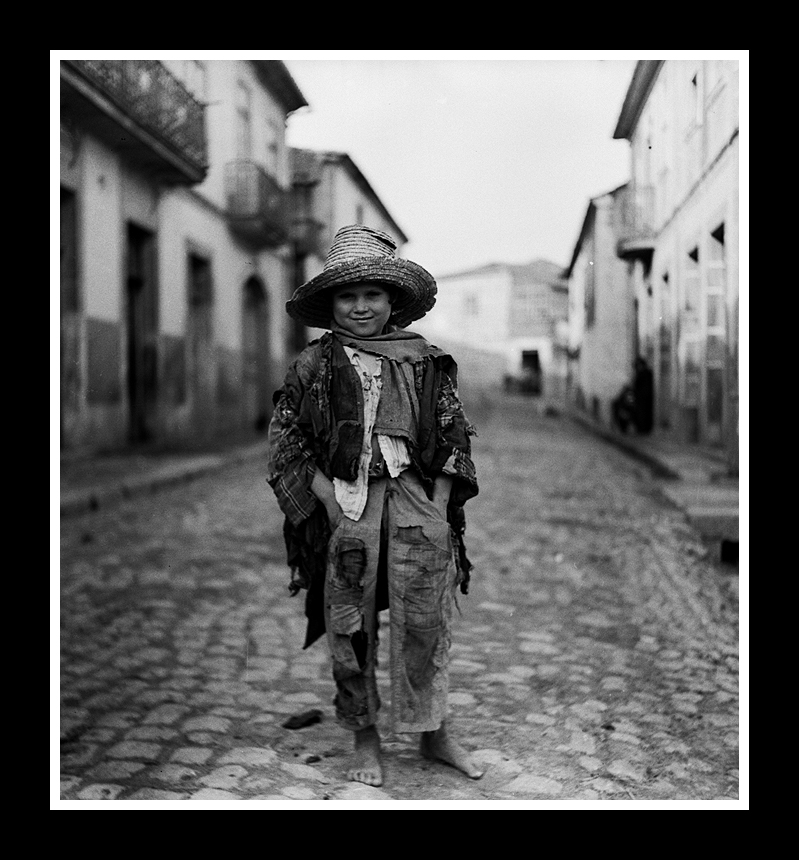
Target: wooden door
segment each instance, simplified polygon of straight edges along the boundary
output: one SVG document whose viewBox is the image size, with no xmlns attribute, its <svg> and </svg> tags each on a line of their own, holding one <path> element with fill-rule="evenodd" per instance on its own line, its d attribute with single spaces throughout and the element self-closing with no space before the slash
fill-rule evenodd
<svg viewBox="0 0 799 860">
<path fill-rule="evenodd" d="M 260 430 L 265 429 L 270 411 L 271 402 L 268 343 L 268 314 L 265 290 L 260 280 L 254 276 L 244 284 L 243 309 L 242 344 L 244 421 L 246 426 Z"/>
<path fill-rule="evenodd" d="M 190 252 L 188 260 L 188 310 L 187 333 L 190 374 L 190 384 L 194 431 L 197 436 L 209 436 L 215 431 L 216 363 L 213 320 L 213 285 L 210 259 Z"/>
<path fill-rule="evenodd" d="M 127 380 L 129 415 L 129 438 L 132 443 L 146 442 L 154 439 L 157 399 L 157 288 L 155 276 L 155 242 L 153 233 L 129 223 L 127 237 L 127 272 L 126 287 L 127 309 Z"/>
</svg>

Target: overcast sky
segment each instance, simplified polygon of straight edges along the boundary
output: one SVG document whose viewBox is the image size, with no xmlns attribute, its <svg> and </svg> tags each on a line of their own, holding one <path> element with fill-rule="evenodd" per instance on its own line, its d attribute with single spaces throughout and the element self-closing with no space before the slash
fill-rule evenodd
<svg viewBox="0 0 799 860">
<path fill-rule="evenodd" d="M 422 59 L 359 59 L 353 51 L 346 58 L 330 59 L 321 51 L 302 58 L 289 52 L 283 59 L 310 106 L 289 117 L 287 139 L 292 146 L 345 151 L 357 164 L 410 241 L 403 252 L 438 276 L 491 262 L 519 263 L 542 258 L 567 266 L 590 198 L 616 187 L 629 178 L 629 143 L 612 137 L 636 59 L 580 59 L 566 51 L 547 54 L 561 59 L 503 59 L 532 52 L 432 52 L 439 57 L 463 55 L 466 59 L 427 59 L 428 52 L 416 52 Z"/>
<path fill-rule="evenodd" d="M 438 277 L 491 262 L 524 263 L 541 257 L 564 267 L 569 263 L 589 201 L 630 179 L 630 143 L 612 137 L 637 59 L 733 58 L 748 61 L 747 51 L 205 51 L 107 52 L 111 55 L 211 59 L 274 59 L 283 60 L 309 104 L 288 117 L 288 145 L 347 152 L 366 177 L 409 240 L 403 252 Z M 50 52 L 64 56 L 105 52 Z M 743 101 L 747 78 L 741 81 Z"/>
</svg>

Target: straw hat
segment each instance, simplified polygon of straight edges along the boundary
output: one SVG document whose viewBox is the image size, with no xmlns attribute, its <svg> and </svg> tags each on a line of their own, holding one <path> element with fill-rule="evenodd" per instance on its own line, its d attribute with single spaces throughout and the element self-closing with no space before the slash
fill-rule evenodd
<svg viewBox="0 0 799 860">
<path fill-rule="evenodd" d="M 351 225 L 340 228 L 334 238 L 322 272 L 296 289 L 292 297 L 285 305 L 290 316 L 312 327 L 329 328 L 332 320 L 331 288 L 361 282 L 376 282 L 398 288 L 397 296 L 392 306 L 391 322 L 402 328 L 421 318 L 434 306 L 437 289 L 433 276 L 417 263 L 396 256 L 396 241 L 384 232 L 361 225 Z"/>
</svg>

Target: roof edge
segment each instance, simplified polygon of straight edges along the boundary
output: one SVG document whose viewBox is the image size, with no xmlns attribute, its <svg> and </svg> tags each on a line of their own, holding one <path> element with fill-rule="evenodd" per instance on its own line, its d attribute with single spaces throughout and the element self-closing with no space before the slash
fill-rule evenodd
<svg viewBox="0 0 799 860">
<path fill-rule="evenodd" d="M 284 62 L 280 61 L 251 60 L 261 79 L 280 101 L 286 110 L 290 113 L 308 105 L 307 101 L 289 72 Z"/>
<path fill-rule="evenodd" d="M 465 277 L 475 275 L 481 275 L 501 273 L 509 274 L 512 279 L 515 275 L 519 275 L 539 264 L 553 267 L 553 271 L 558 270 L 563 271 L 561 265 L 548 259 L 539 257 L 525 263 L 491 262 L 461 270 L 451 272 L 438 276 L 436 280 Z M 557 280 L 562 279 L 562 275 L 556 275 Z"/>
<path fill-rule="evenodd" d="M 602 198 L 610 195 L 614 195 L 623 190 L 630 182 L 625 182 L 608 191 L 590 198 L 577 240 L 575 244 L 571 260 L 567 268 L 563 270 L 562 278 L 569 280 L 586 236 L 590 228 L 596 212 L 596 202 Z"/>
<path fill-rule="evenodd" d="M 619 118 L 613 134 L 613 139 L 630 139 L 640 118 L 641 112 L 659 71 L 665 60 L 638 60 L 623 103 Z"/>
<path fill-rule="evenodd" d="M 596 209 L 595 199 L 593 197 L 589 202 L 573 252 L 572 257 L 568 266 L 563 272 L 563 276 L 566 280 L 570 279 L 585 238 L 590 228 L 593 221 Z"/>
<path fill-rule="evenodd" d="M 390 213 L 381 199 L 375 191 L 366 177 L 347 153 L 336 151 L 320 151 L 316 153 L 324 159 L 341 164 L 355 182 L 380 211 L 383 216 L 389 221 L 397 233 L 402 243 L 407 243 L 409 239 Z"/>
</svg>

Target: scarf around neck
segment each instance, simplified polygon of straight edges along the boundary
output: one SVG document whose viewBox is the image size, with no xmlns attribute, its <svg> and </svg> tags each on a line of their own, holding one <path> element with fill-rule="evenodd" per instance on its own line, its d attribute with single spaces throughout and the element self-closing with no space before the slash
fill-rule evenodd
<svg viewBox="0 0 799 860">
<path fill-rule="evenodd" d="M 370 337 L 359 337 L 338 326 L 333 326 L 332 331 L 333 335 L 340 343 L 360 349 L 366 352 L 379 355 L 401 363 L 406 362 L 414 363 L 432 355 L 444 355 L 443 351 L 431 344 L 419 333 L 401 329 L 386 331 Z"/>
</svg>

